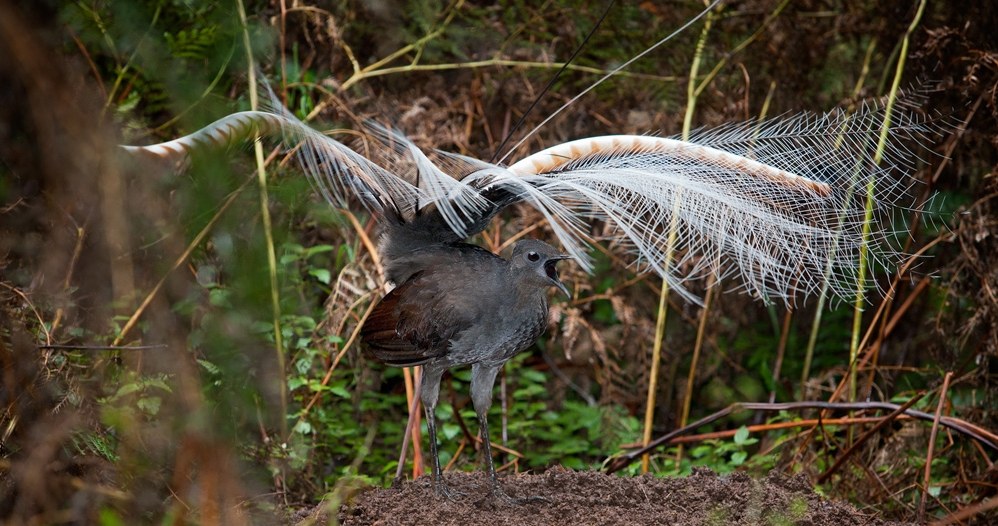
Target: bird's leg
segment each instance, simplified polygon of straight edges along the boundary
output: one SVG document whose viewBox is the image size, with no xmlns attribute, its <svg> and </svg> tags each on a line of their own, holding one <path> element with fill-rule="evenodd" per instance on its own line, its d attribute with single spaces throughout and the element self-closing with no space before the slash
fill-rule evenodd
<svg viewBox="0 0 998 526">
<path fill-rule="evenodd" d="M 540 497 L 514 498 L 506 494 L 499 484 L 492 456 L 488 427 L 487 414 L 492 402 L 492 395 L 495 379 L 502 365 L 494 366 L 487 366 L 475 363 L 472 367 L 471 394 L 473 403 L 479 423 L 487 473 L 490 479 L 490 495 L 494 498 L 510 503 L 519 504 L 544 500 Z"/>
<path fill-rule="evenodd" d="M 420 389 L 420 397 L 425 410 L 432 462 L 432 482 L 435 493 L 439 496 L 450 498 L 462 496 L 463 494 L 453 490 L 446 485 L 443 479 L 438 453 L 435 417 L 435 409 L 438 402 L 440 383 L 444 369 L 429 367 L 424 367 Z"/>
</svg>

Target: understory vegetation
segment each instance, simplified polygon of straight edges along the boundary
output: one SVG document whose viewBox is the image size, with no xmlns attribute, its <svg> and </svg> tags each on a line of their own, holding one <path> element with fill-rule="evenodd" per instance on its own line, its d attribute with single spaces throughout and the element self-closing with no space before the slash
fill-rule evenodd
<svg viewBox="0 0 998 526">
<path fill-rule="evenodd" d="M 421 146 L 494 161 L 574 96 L 702 11 L 702 2 L 619 2 L 587 40 L 606 6 L 604 2 L 506 2 L 399 0 L 356 2 L 83 0 L 0 6 L 0 74 L 0 170 L 0 517 L 11 524 L 268 523 L 320 502 L 339 503 L 360 487 L 389 485 L 395 474 L 414 381 L 411 371 L 384 367 L 364 358 L 358 328 L 384 290 L 373 220 L 360 206 L 330 207 L 273 139 L 196 153 L 180 167 L 126 156 L 116 144 L 152 144 L 180 137 L 230 113 L 258 107 L 249 92 L 261 76 L 293 114 L 364 153 L 363 121 L 395 126 Z M 693 128 L 808 111 L 822 112 L 890 94 L 894 78 L 922 93 L 918 111 L 943 123 L 930 151 L 918 151 L 910 204 L 892 225 L 911 265 L 872 269 L 861 312 L 847 299 L 798 298 L 792 305 L 766 304 L 734 291 L 738 282 L 692 284 L 704 307 L 670 294 L 663 333 L 656 331 L 661 278 L 626 265 L 617 246 L 594 246 L 595 272 L 561 265 L 573 297 L 554 299 L 549 328 L 535 348 L 512 359 L 499 379 L 490 420 L 499 465 L 506 472 L 543 471 L 551 466 L 680 477 L 703 465 L 717 471 L 806 473 L 821 493 L 895 520 L 941 520 L 963 511 L 962 525 L 998 521 L 998 450 L 998 152 L 998 20 L 979 2 L 848 2 L 750 0 L 729 2 L 575 102 L 528 138 L 505 162 L 571 139 L 608 134 L 681 134 L 688 114 Z M 936 418 L 924 421 L 885 411 L 739 411 L 690 431 L 652 452 L 646 465 L 613 461 L 640 447 L 647 425 L 656 438 L 737 402 L 906 402 Z M 469 369 L 445 376 L 439 411 L 441 462 L 454 470 L 478 470 L 477 425 L 468 394 Z M 554 241 L 542 217 L 531 209 L 515 206 L 472 242 L 498 252 L 523 235 Z M 427 458 L 424 425 L 407 457 L 406 476 L 419 475 Z M 644 419 L 656 339 L 662 342 L 652 421 Z M 939 424 L 940 416 L 975 425 L 992 446 Z M 563 63 L 581 46 L 578 56 L 556 77 Z"/>
</svg>

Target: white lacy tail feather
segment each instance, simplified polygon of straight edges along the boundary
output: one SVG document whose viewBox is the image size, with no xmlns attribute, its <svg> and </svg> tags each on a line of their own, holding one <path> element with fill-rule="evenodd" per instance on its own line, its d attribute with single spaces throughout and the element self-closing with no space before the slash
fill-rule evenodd
<svg viewBox="0 0 998 526">
<path fill-rule="evenodd" d="M 436 210 L 460 239 L 477 232 L 476 218 L 487 217 L 494 204 L 482 195 L 500 188 L 532 206 L 543 215 L 564 247 L 587 271 L 592 268 L 586 243 L 596 237 L 593 220 L 607 224 L 599 238 L 630 250 L 639 268 L 652 270 L 664 277 L 677 292 L 690 300 L 699 301 L 684 284 L 712 272 L 722 278 L 738 275 L 741 288 L 759 298 L 793 303 L 797 295 L 817 292 L 827 280 L 830 293 L 843 298 L 855 293 L 868 184 L 872 184 L 878 212 L 888 212 L 906 204 L 907 173 L 917 159 L 905 144 L 927 144 L 927 136 L 936 132 L 932 123 L 903 108 L 888 116 L 882 104 L 865 105 L 852 113 L 838 110 L 825 114 L 800 114 L 757 123 L 739 123 L 696 132 L 689 141 L 647 136 L 608 136 L 571 141 L 527 157 L 507 168 L 446 152 L 431 152 L 432 159 L 402 135 L 374 125 L 369 131 L 375 142 L 366 157 L 299 121 L 277 103 L 270 112 L 245 112 L 229 116 L 189 136 L 160 145 L 128 148 L 168 156 L 204 143 L 230 142 L 238 133 L 260 133 L 279 128 L 310 180 L 327 201 L 341 207 L 354 195 L 376 213 L 407 219 L 428 210 Z M 885 222 L 872 225 L 870 264 L 894 263 L 902 256 L 890 247 L 891 227 Z M 891 125 L 878 163 L 875 158 L 882 125 L 889 116 Z M 672 227 L 676 233 L 674 247 L 667 246 Z"/>
<path fill-rule="evenodd" d="M 742 289 L 767 301 L 779 298 L 791 304 L 798 293 L 814 293 L 827 281 L 831 294 L 844 298 L 855 294 L 868 186 L 872 183 L 876 211 L 869 246 L 869 265 L 896 264 L 903 256 L 892 247 L 891 211 L 909 204 L 905 192 L 910 182 L 903 174 L 911 170 L 917 158 L 907 143 L 926 144 L 937 126 L 905 109 L 894 111 L 879 162 L 874 161 L 887 110 L 880 104 L 868 104 L 851 113 L 839 110 L 822 115 L 803 114 L 756 123 L 732 124 L 695 133 L 689 142 L 655 137 L 631 136 L 598 137 L 562 144 L 527 157 L 509 167 L 514 176 L 560 202 L 572 203 L 573 219 L 583 216 L 604 221 L 615 229 L 611 239 L 631 249 L 637 262 L 664 276 L 675 290 L 690 300 L 697 300 L 682 284 L 711 272 L 722 278 L 737 274 Z M 670 228 L 676 228 L 672 262 L 667 261 Z M 494 184 L 509 184 L 504 178 Z"/>
</svg>

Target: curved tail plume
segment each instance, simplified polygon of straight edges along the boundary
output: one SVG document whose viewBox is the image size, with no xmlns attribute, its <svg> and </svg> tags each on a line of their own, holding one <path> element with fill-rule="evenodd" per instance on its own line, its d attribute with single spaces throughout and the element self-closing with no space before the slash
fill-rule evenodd
<svg viewBox="0 0 998 526">
<path fill-rule="evenodd" d="M 455 242 L 480 232 L 503 207 L 522 201 L 541 212 L 567 251 L 589 271 L 588 241 L 608 241 L 629 251 L 638 268 L 655 271 L 683 296 L 698 301 L 684 283 L 713 272 L 721 278 L 737 275 L 743 290 L 766 300 L 781 299 L 791 304 L 799 293 L 812 293 L 828 283 L 830 292 L 843 298 L 855 292 L 868 186 L 872 183 L 878 209 L 886 213 L 905 204 L 907 181 L 899 173 L 910 171 L 916 158 L 906 144 L 925 144 L 935 127 L 909 110 L 867 104 L 852 112 L 838 110 L 825 114 L 804 113 L 756 123 L 738 123 L 696 132 L 689 141 L 663 137 L 622 135 L 581 139 L 554 146 L 505 167 L 446 152 L 424 152 L 400 134 L 377 126 L 369 127 L 374 149 L 366 157 L 303 123 L 277 104 L 272 112 L 243 112 L 230 115 L 186 137 L 158 145 L 125 148 L 131 152 L 170 157 L 183 155 L 194 148 L 230 143 L 255 134 L 280 134 L 317 190 L 332 204 L 345 207 L 353 195 L 387 224 L 404 225 L 415 241 L 394 245 L 394 250 L 416 250 L 420 244 Z M 872 264 L 896 261 L 901 255 L 890 247 L 890 225 L 874 226 Z M 884 122 L 891 122 L 885 147 L 878 153 Z"/>
<path fill-rule="evenodd" d="M 244 111 L 228 115 L 193 133 L 167 142 L 145 146 L 120 146 L 126 151 L 132 154 L 152 157 L 172 162 L 177 162 L 188 156 L 192 150 L 204 147 L 222 148 L 251 138 L 256 135 L 268 135 L 279 133 L 286 125 L 286 121 L 281 115 L 260 111 Z"/>
<path fill-rule="evenodd" d="M 748 157 L 731 153 L 708 146 L 675 139 L 650 136 L 614 135 L 575 140 L 551 147 L 521 160 L 509 167 L 514 174 L 521 175 L 547 174 L 570 169 L 574 166 L 597 159 L 627 156 L 654 155 L 667 156 L 721 169 L 726 169 L 743 174 L 767 179 L 772 183 L 795 187 L 823 196 L 831 195 L 831 187 L 823 182 L 810 179 L 757 161 Z"/>
</svg>

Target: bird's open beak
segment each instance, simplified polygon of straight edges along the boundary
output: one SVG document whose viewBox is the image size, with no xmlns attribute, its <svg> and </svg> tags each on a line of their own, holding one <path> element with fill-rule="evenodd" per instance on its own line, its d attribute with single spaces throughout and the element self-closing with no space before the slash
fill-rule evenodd
<svg viewBox="0 0 998 526">
<path fill-rule="evenodd" d="M 566 298 L 571 299 L 571 294 L 567 287 L 560 279 L 555 268 L 555 263 L 560 260 L 573 259 L 571 255 L 565 254 L 560 255 L 549 258 L 547 263 L 550 265 L 548 274 L 555 286 L 565 294 Z"/>
<path fill-rule="evenodd" d="M 571 300 L 571 295 L 567 287 L 564 283 L 559 280 L 555 282 L 555 284 L 565 295 L 567 299 Z"/>
</svg>

